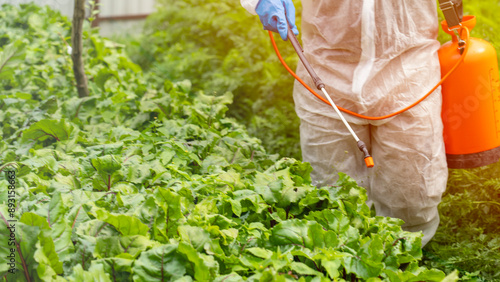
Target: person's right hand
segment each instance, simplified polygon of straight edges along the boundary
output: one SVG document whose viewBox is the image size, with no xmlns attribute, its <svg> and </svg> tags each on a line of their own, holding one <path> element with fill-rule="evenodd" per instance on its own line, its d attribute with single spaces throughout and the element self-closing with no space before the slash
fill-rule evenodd
<svg viewBox="0 0 500 282">
<path fill-rule="evenodd" d="M 295 24 L 295 8 L 291 0 L 260 0 L 255 10 L 259 17 L 262 23 L 265 30 L 269 30 L 274 32 L 278 32 L 283 40 L 287 40 L 287 20 L 295 35 L 298 35 L 298 30 Z"/>
</svg>

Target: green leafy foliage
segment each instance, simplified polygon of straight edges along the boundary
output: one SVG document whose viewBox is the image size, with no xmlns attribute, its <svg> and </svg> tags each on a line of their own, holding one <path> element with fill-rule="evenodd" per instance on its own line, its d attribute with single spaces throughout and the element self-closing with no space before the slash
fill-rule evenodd
<svg viewBox="0 0 500 282">
<path fill-rule="evenodd" d="M 426 255 L 425 265 L 438 267 L 448 272 L 457 269 L 469 274 L 462 279 L 466 281 L 498 281 L 500 278 L 498 270 L 500 266 L 500 228 L 498 224 L 500 218 L 500 162 L 485 167 L 463 170 L 451 170 L 450 179 L 448 185 L 448 190 L 440 206 L 441 214 L 441 224 L 435 237 L 424 250 Z"/>
<path fill-rule="evenodd" d="M 400 220 L 372 216 L 367 204 L 365 191 L 343 173 L 335 186 L 317 187 L 311 186 L 311 166 L 291 158 L 279 158 L 266 152 L 258 139 L 251 137 L 243 126 L 225 114 L 232 99 L 231 93 L 208 95 L 196 90 L 188 80 L 174 83 L 152 74 L 146 75 L 124 55 L 122 47 L 87 30 L 85 42 L 91 97 L 77 98 L 68 65 L 64 39 L 69 30 L 69 23 L 57 13 L 30 4 L 17 8 L 6 4 L 1 10 L 0 27 L 7 41 L 26 40 L 26 59 L 16 67 L 17 75 L 1 81 L 2 99 L 0 120 L 3 124 L 0 156 L 2 169 L 16 169 L 16 264 L 17 272 L 11 275 L 2 264 L 0 276 L 7 281 L 235 281 L 239 280 L 256 281 L 344 281 L 349 280 L 386 281 L 440 281 L 445 278 L 444 272 L 419 266 L 421 258 L 421 234 L 402 231 Z M 0 200 L 0 234 L 7 235 L 6 200 L 3 194 Z M 6 239 L 0 243 L 0 253 L 5 256 L 7 245 Z M 8 180 L 1 173 L 0 184 L 4 187 Z M 59 31 L 61 37 L 40 29 Z M 410 264 L 405 270 L 401 264 Z"/>
<path fill-rule="evenodd" d="M 293 117 L 290 96 L 292 82 L 275 57 L 274 52 L 270 47 L 266 32 L 262 31 L 258 18 L 245 12 L 237 1 L 216 1 L 220 6 L 212 1 L 173 1 L 163 0 L 159 10 L 149 18 L 145 33 L 146 40 L 129 41 L 128 49 L 132 54 L 132 58 L 147 70 L 165 74 L 169 79 L 177 80 L 187 77 L 193 81 L 194 87 L 208 91 L 219 91 L 230 90 L 236 99 L 230 113 L 248 126 L 250 133 L 261 138 L 268 151 L 279 153 L 284 156 L 300 158 L 297 122 Z M 498 280 L 498 245 L 500 233 L 497 228 L 499 220 L 498 163 L 483 169 L 467 170 L 450 170 L 450 180 L 440 208 L 442 219 L 438 233 L 425 250 L 425 263 L 451 273 L 455 269 L 460 269 L 461 279 L 465 281 L 483 280 L 488 281 Z M 490 41 L 500 55 L 499 23 L 497 18 L 500 13 L 500 4 L 497 0 L 464 1 L 464 14 L 477 16 L 477 23 L 470 35 Z M 275 201 L 281 196 L 272 190 L 287 184 L 277 182 L 269 186 L 259 187 L 262 196 Z M 290 45 L 277 40 L 281 50 L 290 66 L 297 63 Z M 439 28 L 439 40 L 441 44 L 452 39 Z M 295 1 L 298 16 L 300 14 L 300 3 Z M 285 120 L 293 122 L 276 124 Z M 440 21 L 444 19 L 439 10 Z M 231 66 L 230 72 L 224 66 Z"/>
<path fill-rule="evenodd" d="M 157 73 L 173 81 L 188 79 L 193 83 L 193 89 L 201 89 L 208 93 L 219 95 L 228 91 L 234 94 L 234 101 L 230 106 L 229 115 L 237 118 L 239 122 L 247 126 L 250 134 L 259 138 L 267 150 L 288 157 L 301 158 L 298 128 L 300 122 L 294 111 L 292 95 L 293 79 L 280 64 L 273 50 L 267 33 L 263 29 L 257 17 L 250 14 L 240 5 L 239 1 L 229 0 L 211 0 L 207 1 L 191 0 L 186 1 L 160 0 L 157 4 L 157 11 L 148 17 L 143 36 L 132 42 L 128 39 L 124 41 L 133 60 L 148 71 Z M 284 42 L 280 39 L 278 43 L 285 59 L 292 68 L 297 64 L 298 58 L 289 42 Z M 296 3 L 299 12 L 301 3 Z M 298 22 L 300 22 L 300 16 L 297 12 Z"/>
</svg>

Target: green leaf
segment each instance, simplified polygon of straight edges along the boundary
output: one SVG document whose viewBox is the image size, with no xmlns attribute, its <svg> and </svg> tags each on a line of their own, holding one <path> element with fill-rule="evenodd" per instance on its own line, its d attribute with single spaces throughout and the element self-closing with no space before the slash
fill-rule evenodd
<svg viewBox="0 0 500 282">
<path fill-rule="evenodd" d="M 38 263 L 37 272 L 39 277 L 44 281 L 60 281 L 61 277 L 56 276 L 63 273 L 63 265 L 59 258 L 58 254 L 56 253 L 54 244 L 53 239 L 49 236 L 42 230 L 38 236 L 38 241 L 36 244 L 36 250 L 34 254 L 34 258 Z"/>
<path fill-rule="evenodd" d="M 339 270 L 342 264 L 341 260 L 334 260 L 322 259 L 321 261 L 321 265 L 323 266 L 330 277 L 332 279 L 338 278 L 340 275 L 340 274 Z"/>
<path fill-rule="evenodd" d="M 314 248 L 326 248 L 324 249 L 334 248 L 338 247 L 339 243 L 338 234 L 331 230 L 324 230 L 322 226 L 316 223 L 317 224 L 312 224 L 309 228 L 308 233 L 313 242 Z M 382 252 L 381 249 L 380 252 Z"/>
<path fill-rule="evenodd" d="M 350 224 L 350 220 L 348 216 L 340 210 L 336 209 L 325 209 L 321 211 L 315 211 L 308 214 L 307 219 L 314 220 L 321 224 L 324 227 L 332 230 L 340 234 L 345 233 L 349 228 Z"/>
<path fill-rule="evenodd" d="M 379 234 L 373 234 L 371 237 L 367 238 L 367 237 L 363 238 L 360 242 L 360 250 L 358 254 L 362 259 L 377 262 L 381 262 L 384 258 L 383 243 Z"/>
<path fill-rule="evenodd" d="M 183 277 L 187 271 L 187 267 L 189 264 L 187 258 L 182 254 L 177 251 L 177 245 L 167 244 L 168 245 L 163 245 L 141 253 L 140 257 L 135 262 L 132 269 L 133 271 L 133 277 L 134 281 L 149 281 L 147 282 L 174 280 Z"/>
<path fill-rule="evenodd" d="M 105 175 L 111 175 L 122 167 L 120 161 L 113 155 L 107 155 L 105 156 L 96 158 L 91 160 L 91 162 L 94 168 L 99 172 Z"/>
<path fill-rule="evenodd" d="M 42 229 L 50 229 L 47 219 L 33 213 L 29 212 L 26 212 L 22 214 L 20 221 L 21 222 L 29 226 L 36 226 L 41 228 Z"/>
<path fill-rule="evenodd" d="M 7 79 L 11 77 L 14 73 L 14 69 L 12 66 L 24 59 L 26 53 L 22 51 L 25 47 L 25 43 L 20 40 L 11 43 L 3 47 L 3 50 L 0 51 L 0 79 Z"/>
<path fill-rule="evenodd" d="M 97 219 L 101 220 L 110 224 L 116 228 L 123 236 L 128 236 L 137 235 L 148 236 L 149 227 L 141 222 L 140 220 L 134 217 L 121 214 L 116 215 L 108 212 L 102 209 L 96 210 Z"/>
<path fill-rule="evenodd" d="M 267 209 L 268 205 L 266 203 L 259 194 L 254 191 L 244 189 L 246 190 L 240 190 L 233 192 L 233 200 L 239 202 L 242 208 L 242 211 L 247 210 L 251 210 L 258 214 L 262 212 L 262 210 Z"/>
<path fill-rule="evenodd" d="M 320 272 L 314 270 L 305 264 L 300 262 L 292 262 L 290 266 L 291 270 L 301 275 L 320 275 Z"/>
<path fill-rule="evenodd" d="M 54 120 L 45 119 L 32 124 L 27 130 L 23 131 L 22 140 L 23 142 L 34 141 L 42 141 L 48 138 L 56 139 L 54 140 L 58 141 L 62 141 L 70 139 L 71 134 L 75 129 L 75 127 L 64 119 Z"/>
<path fill-rule="evenodd" d="M 255 191 L 260 194 L 265 201 L 269 204 L 277 204 L 282 197 L 282 192 L 285 186 L 284 179 L 277 179 L 272 175 L 265 174 L 263 173 L 257 172 L 256 176 L 255 187 Z"/>
<path fill-rule="evenodd" d="M 35 170 L 35 169 L 41 174 L 40 172 L 46 171 L 52 174 L 55 174 L 58 168 L 57 160 L 55 159 L 53 155 L 50 155 L 46 156 L 34 156 L 31 158 L 22 161 L 21 164 L 25 165 L 25 166 L 31 168 L 29 169 Z M 43 179 L 38 178 L 38 179 L 43 180 Z"/>
<path fill-rule="evenodd" d="M 218 177 L 220 181 L 230 185 L 235 190 L 245 189 L 245 185 L 241 180 L 241 174 L 238 173 L 231 169 L 230 171 L 219 174 Z"/>
<path fill-rule="evenodd" d="M 194 278 L 198 281 L 210 281 L 215 277 L 216 271 L 219 268 L 217 263 L 212 256 L 208 256 L 200 253 L 195 250 L 192 246 L 180 241 L 178 251 L 181 253 L 185 254 L 189 261 L 194 264 Z"/>
<path fill-rule="evenodd" d="M 123 257 L 121 258 L 133 259 L 137 257 L 141 252 L 146 250 L 152 246 L 153 246 L 153 242 L 148 239 L 147 237 L 139 235 L 135 235 L 133 236 L 106 236 L 98 237 L 96 243 L 94 252 L 94 256 L 98 258 Z"/>
<path fill-rule="evenodd" d="M 181 197 L 176 193 L 168 189 L 160 188 L 154 192 L 155 197 L 155 201 L 158 205 L 165 206 L 167 210 L 166 213 L 169 219 L 173 220 L 177 220 L 184 217 L 181 210 Z"/>
<path fill-rule="evenodd" d="M 48 212 L 48 222 L 52 224 L 59 222 L 63 219 L 65 215 L 67 210 L 62 199 L 61 194 L 60 192 L 55 192 L 52 196 L 52 197 L 49 203 Z"/>
<path fill-rule="evenodd" d="M 239 273 L 233 272 L 232 273 L 225 275 L 218 276 L 214 281 L 215 282 L 238 282 L 243 280 L 243 277 L 238 274 Z"/>
<path fill-rule="evenodd" d="M 272 233 L 270 238 L 270 242 L 276 245 L 290 245 L 288 244 L 296 245 L 307 248 L 313 248 L 313 240 L 309 236 L 309 227 L 317 223 L 313 222 L 309 222 L 305 220 L 291 219 L 282 222 L 278 224 L 271 229 Z"/>
<path fill-rule="evenodd" d="M 98 265 L 102 266 L 105 273 L 109 274 L 113 279 L 115 281 L 132 281 L 132 267 L 135 260 L 134 259 L 118 257 L 114 257 L 112 258 L 107 258 L 92 260 L 91 267 Z"/>
<path fill-rule="evenodd" d="M 309 193 L 314 190 L 312 187 L 299 187 L 295 186 L 289 168 L 271 173 L 256 173 L 255 186 L 255 191 L 262 195 L 265 201 L 270 204 L 276 204 L 278 207 L 287 208 L 293 203 L 297 203 Z"/>
<path fill-rule="evenodd" d="M 41 106 L 40 104 L 40 109 L 46 111 L 47 114 L 54 114 L 57 110 L 59 108 L 58 103 L 58 101 L 56 97 L 51 97 L 42 102 Z"/>
<path fill-rule="evenodd" d="M 52 224 L 50 235 L 54 243 L 55 250 L 57 253 L 61 262 L 65 262 L 71 260 L 75 250 L 71 237 L 72 235 L 72 231 L 71 226 L 65 218 L 63 218 L 57 222 Z"/>
<path fill-rule="evenodd" d="M 261 248 L 255 247 L 251 247 L 253 248 L 248 248 L 244 250 L 248 252 L 249 252 L 255 256 L 264 259 L 268 259 L 272 256 L 273 252 L 269 250 Z"/>
<path fill-rule="evenodd" d="M 337 247 L 338 243 L 337 234 L 330 230 L 324 230 L 323 227 L 316 222 L 304 220 L 293 219 L 281 222 L 271 229 L 272 234 L 270 238 L 270 242 L 276 245 L 287 245 L 291 244 L 311 249 L 312 250 L 316 248 L 332 248 Z"/>
<path fill-rule="evenodd" d="M 119 79 L 119 77 L 117 72 L 113 70 L 111 70 L 107 68 L 101 68 L 97 74 L 94 79 L 96 84 L 101 90 L 105 90 L 104 87 L 106 81 L 112 77 L 115 77 L 118 81 Z"/>
<path fill-rule="evenodd" d="M 37 244 L 39 240 L 38 235 L 40 234 L 41 230 L 45 231 L 48 229 L 42 229 L 38 226 L 33 226 L 23 223 L 21 218 L 20 222 L 16 223 L 16 239 L 19 243 L 21 252 L 23 257 L 23 261 L 19 260 L 16 268 L 20 270 L 20 273 L 28 273 L 29 277 L 34 277 L 38 276 L 37 271 L 38 262 L 35 259 L 35 253 L 37 250 Z"/>
<path fill-rule="evenodd" d="M 179 226 L 178 231 L 180 237 L 182 241 L 184 241 L 193 246 L 195 250 L 200 251 L 204 249 L 206 244 L 209 244 L 212 240 L 209 233 L 200 227 L 184 225 L 185 226 Z"/>
<path fill-rule="evenodd" d="M 202 161 L 201 168 L 202 166 L 202 172 L 206 173 L 211 172 L 220 172 L 220 168 L 226 167 L 230 165 L 228 161 L 223 156 L 217 155 L 210 155 Z"/>
<path fill-rule="evenodd" d="M 81 264 L 77 264 L 73 269 L 73 271 L 72 275 L 67 278 L 71 282 L 84 282 L 88 281 L 101 282 L 110 282 L 112 281 L 109 276 L 109 274 L 105 273 L 105 272 L 102 265 L 92 265 L 87 271 L 83 269 Z"/>
<path fill-rule="evenodd" d="M 454 270 L 454 271 L 446 276 L 441 282 L 454 282 L 459 281 L 459 279 L 458 270 Z"/>
<path fill-rule="evenodd" d="M 186 93 L 190 91 L 192 86 L 192 85 L 191 81 L 186 79 L 186 80 L 181 81 L 176 83 L 175 86 L 179 87 L 180 90 Z"/>
<path fill-rule="evenodd" d="M 366 279 L 372 277 L 376 277 L 380 275 L 383 269 L 383 263 L 368 260 L 364 260 L 356 256 L 346 256 L 343 261 L 343 265 L 347 273 L 352 273 L 361 278 Z"/>
<path fill-rule="evenodd" d="M 161 210 L 155 219 L 154 218 L 155 223 L 153 227 L 153 231 L 156 236 L 163 236 L 166 241 L 171 237 L 177 234 L 177 227 L 185 221 L 184 215 L 182 214 L 181 207 L 181 197 L 176 193 L 167 189 L 159 188 L 154 193 L 155 198 L 155 202 Z"/>
</svg>

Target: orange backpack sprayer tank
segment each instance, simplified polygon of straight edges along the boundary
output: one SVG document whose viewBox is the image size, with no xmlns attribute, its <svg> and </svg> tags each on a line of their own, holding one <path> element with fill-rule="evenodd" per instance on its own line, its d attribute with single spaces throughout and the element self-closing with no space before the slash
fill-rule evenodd
<svg viewBox="0 0 500 282">
<path fill-rule="evenodd" d="M 443 103 L 442 108 L 442 118 L 444 126 L 444 140 L 449 168 L 470 168 L 482 166 L 497 162 L 500 158 L 500 84 L 496 51 L 492 45 L 485 40 L 470 37 L 468 51 L 464 58 L 462 63 L 442 84 Z M 438 52 L 442 75 L 447 74 L 460 58 L 459 41 L 452 31 L 448 29 L 448 24 L 444 20 L 441 24 L 445 32 L 452 35 L 452 40 L 442 45 Z M 476 25 L 476 17 L 465 15 L 461 24 L 470 30 Z"/>
</svg>

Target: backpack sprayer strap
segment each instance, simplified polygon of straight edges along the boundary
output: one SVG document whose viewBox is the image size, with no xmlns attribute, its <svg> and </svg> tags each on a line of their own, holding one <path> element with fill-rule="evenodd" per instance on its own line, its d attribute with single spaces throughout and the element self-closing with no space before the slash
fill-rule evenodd
<svg viewBox="0 0 500 282">
<path fill-rule="evenodd" d="M 461 23 L 463 16 L 463 11 L 462 0 L 439 0 L 440 5 L 439 5 L 441 10 L 442 10 L 444 16 L 447 23 L 450 28 L 456 27 L 462 25 L 459 23 Z"/>
<path fill-rule="evenodd" d="M 460 54 L 462 54 L 465 48 L 465 41 L 460 37 L 459 30 L 462 26 L 461 24 L 463 17 L 463 9 L 462 0 L 439 0 L 440 6 L 441 11 L 442 11 L 450 31 L 453 31 L 458 40 L 458 43 Z"/>
</svg>

